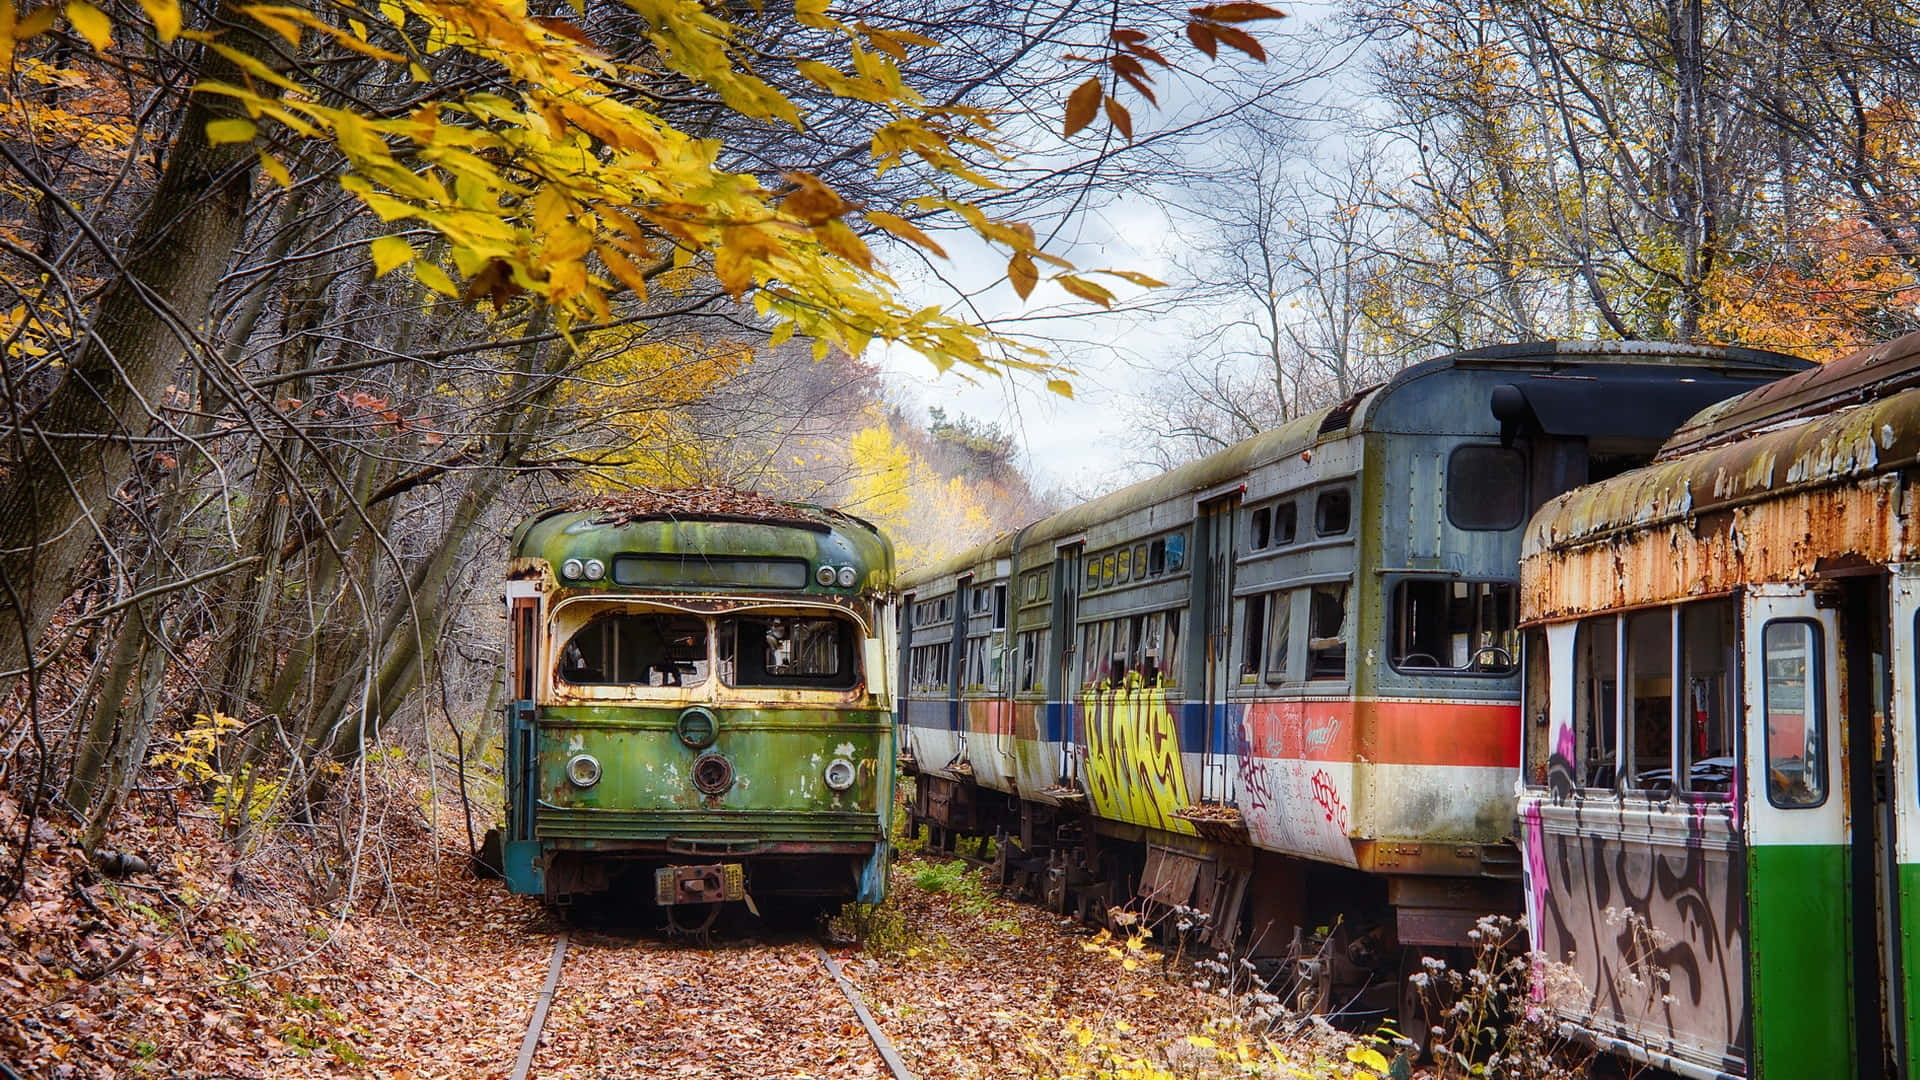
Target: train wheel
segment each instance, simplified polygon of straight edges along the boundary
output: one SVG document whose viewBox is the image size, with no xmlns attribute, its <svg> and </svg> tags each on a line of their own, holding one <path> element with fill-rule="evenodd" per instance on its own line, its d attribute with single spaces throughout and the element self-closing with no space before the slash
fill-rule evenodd
<svg viewBox="0 0 1920 1080">
<path fill-rule="evenodd" d="M 1399 1030 L 1410 1043 L 1410 1056 L 1415 1064 L 1432 1062 L 1435 1048 L 1446 1044 L 1446 1017 L 1452 1001 L 1452 989 L 1446 977 L 1451 957 L 1443 953 L 1436 956 L 1418 947 L 1403 948 L 1400 967 Z M 1440 963 L 1437 967 L 1427 962 L 1431 959 Z"/>
</svg>

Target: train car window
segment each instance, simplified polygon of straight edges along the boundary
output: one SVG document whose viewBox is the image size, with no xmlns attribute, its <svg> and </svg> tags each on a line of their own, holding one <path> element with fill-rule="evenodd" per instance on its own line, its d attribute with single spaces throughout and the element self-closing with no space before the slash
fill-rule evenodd
<svg viewBox="0 0 1920 1080">
<path fill-rule="evenodd" d="M 1044 691 L 1045 687 L 1045 665 L 1051 633 L 1046 630 L 1024 632 L 1021 636 L 1021 657 L 1020 690 L 1024 692 Z"/>
<path fill-rule="evenodd" d="M 1185 566 L 1185 533 L 1175 533 L 1166 538 L 1166 570 L 1170 573 L 1176 573 L 1182 571 Z"/>
<path fill-rule="evenodd" d="M 993 617 L 991 626 L 993 630 L 1004 630 L 1007 625 L 1008 595 L 1008 586 L 1004 583 L 993 585 L 993 595 L 992 599 Z"/>
<path fill-rule="evenodd" d="M 1103 586 L 1112 585 L 1119 581 L 1118 560 L 1117 555 L 1113 553 L 1108 553 L 1100 560 L 1101 576 L 1101 582 Z"/>
<path fill-rule="evenodd" d="M 1296 503 L 1290 500 L 1276 505 L 1273 512 L 1273 545 L 1280 546 L 1291 544 L 1296 541 L 1297 531 L 1298 508 Z"/>
<path fill-rule="evenodd" d="M 1239 668 L 1240 681 L 1244 683 L 1253 683 L 1263 670 L 1264 649 L 1266 640 L 1265 625 L 1265 613 L 1267 597 L 1263 595 L 1252 595 L 1244 599 L 1243 632 L 1241 639 L 1243 653 Z"/>
<path fill-rule="evenodd" d="M 568 639 L 560 654 L 556 675 L 571 685 L 616 685 L 658 687 L 698 685 L 706 681 L 708 670 L 707 626 L 702 618 L 678 614 L 609 612 L 594 616 Z"/>
<path fill-rule="evenodd" d="M 1164 672 L 1166 624 L 1167 613 L 1155 612 L 1144 616 L 1136 616 L 1134 663 L 1135 669 L 1139 671 L 1144 685 L 1151 687 L 1159 685 Z"/>
<path fill-rule="evenodd" d="M 1148 546 L 1148 572 L 1150 576 L 1158 576 L 1166 571 L 1166 541 L 1162 539 L 1156 539 Z"/>
<path fill-rule="evenodd" d="M 1507 676 L 1518 670 L 1515 654 L 1518 644 L 1518 589 L 1512 583 L 1463 581 L 1438 577 L 1405 579 L 1396 586 L 1393 598 L 1393 627 L 1388 660 L 1402 671 L 1446 671 Z"/>
<path fill-rule="evenodd" d="M 1349 530 L 1351 522 L 1351 491 L 1341 488 L 1322 492 L 1316 497 L 1315 522 L 1317 535 L 1323 537 L 1342 535 Z"/>
<path fill-rule="evenodd" d="M 1615 616 L 1583 620 L 1576 630 L 1575 653 L 1575 725 L 1578 783 L 1585 788 L 1610 789 L 1614 786 L 1617 764 L 1616 741 L 1617 630 Z"/>
<path fill-rule="evenodd" d="M 1294 594 L 1290 591 L 1284 590 L 1272 594 L 1269 603 L 1265 675 L 1267 682 L 1276 684 L 1285 681 L 1290 640 L 1291 612 Z"/>
<path fill-rule="evenodd" d="M 1159 669 L 1160 685 L 1164 687 L 1176 687 L 1180 681 L 1183 658 L 1180 649 L 1181 626 L 1184 610 L 1177 608 L 1166 613 Z"/>
<path fill-rule="evenodd" d="M 1479 531 L 1512 529 L 1523 521 L 1527 506 L 1527 471 L 1525 456 L 1515 449 L 1496 446 L 1460 446 L 1449 456 L 1446 473 L 1446 510 L 1449 522 L 1458 529 Z"/>
<path fill-rule="evenodd" d="M 963 685 L 971 687 L 983 687 L 998 686 L 996 674 L 998 663 L 992 656 L 992 649 L 985 635 L 967 638 L 966 645 L 967 668 L 963 675 Z"/>
<path fill-rule="evenodd" d="M 1629 697 L 1628 728 L 1631 744 L 1631 769 L 1626 786 L 1631 790 L 1668 793 L 1674 790 L 1672 758 L 1673 742 L 1673 609 L 1656 609 L 1629 616 L 1626 633 Z"/>
<path fill-rule="evenodd" d="M 724 618 L 719 625 L 720 666 L 723 681 L 732 686 L 754 688 L 799 687 L 842 690 L 854 687 L 858 676 L 855 652 L 858 630 L 850 620 L 833 617 L 755 615 Z"/>
<path fill-rule="evenodd" d="M 1084 659 L 1082 669 L 1083 689 L 1095 689 L 1107 676 L 1104 662 L 1105 654 L 1105 623 L 1087 623 L 1082 629 L 1082 642 L 1081 655 Z"/>
<path fill-rule="evenodd" d="M 948 661 L 951 649 L 950 643 L 943 642 L 915 648 L 914 677 L 915 689 L 924 693 L 944 695 L 948 687 Z"/>
<path fill-rule="evenodd" d="M 1817 807 L 1826 800 L 1825 712 L 1821 633 L 1817 624 L 1803 620 L 1777 620 L 1768 622 L 1762 632 L 1764 691 L 1766 785 L 1769 802 L 1785 809 Z"/>
<path fill-rule="evenodd" d="M 1088 561 L 1086 565 L 1087 573 L 1086 589 L 1091 590 L 1096 589 L 1100 586 L 1101 570 L 1101 565 L 1098 557 Z"/>
<path fill-rule="evenodd" d="M 537 602 L 534 598 L 515 598 L 512 604 L 513 652 L 514 660 L 513 697 L 517 700 L 532 700 L 536 694 L 537 642 L 536 638 Z"/>
<path fill-rule="evenodd" d="M 1735 768 L 1734 718 L 1738 715 L 1739 657 L 1737 634 L 1738 607 L 1730 597 L 1687 604 L 1681 608 L 1682 655 L 1684 670 L 1682 709 L 1682 759 L 1687 769 L 1683 777 L 1688 791 L 1729 797 Z"/>
<path fill-rule="evenodd" d="M 1266 549 L 1271 541 L 1271 508 L 1262 507 L 1251 512 L 1250 521 L 1249 547 L 1254 550 Z"/>
<path fill-rule="evenodd" d="M 1114 619 L 1106 624 L 1109 635 L 1106 640 L 1106 672 L 1109 683 L 1116 686 L 1121 685 L 1127 672 L 1130 655 L 1130 627 L 1127 619 Z"/>
<path fill-rule="evenodd" d="M 1522 639 L 1523 687 L 1522 691 L 1523 739 L 1526 745 L 1527 783 L 1539 787 L 1548 784 L 1549 754 L 1548 736 L 1551 722 L 1550 700 L 1550 659 L 1544 630 L 1534 628 L 1523 632 Z"/>
<path fill-rule="evenodd" d="M 1346 676 L 1347 647 L 1341 636 L 1345 622 L 1348 587 L 1346 583 L 1313 585 L 1310 599 L 1308 637 L 1308 679 L 1340 679 Z"/>
<path fill-rule="evenodd" d="M 1133 552 L 1133 574 L 1136 581 L 1146 579 L 1149 575 L 1147 549 L 1144 544 L 1134 545 Z"/>
<path fill-rule="evenodd" d="M 1112 558 L 1117 560 L 1116 582 L 1125 583 L 1131 579 L 1133 562 L 1130 548 L 1122 548 Z"/>
</svg>

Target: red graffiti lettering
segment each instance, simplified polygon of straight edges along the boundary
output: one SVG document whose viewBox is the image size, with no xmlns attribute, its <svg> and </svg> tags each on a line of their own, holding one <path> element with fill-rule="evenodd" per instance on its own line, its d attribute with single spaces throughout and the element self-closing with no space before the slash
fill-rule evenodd
<svg viewBox="0 0 1920 1080">
<path fill-rule="evenodd" d="M 1327 822 L 1334 824 L 1343 835 L 1348 830 L 1348 811 L 1330 774 L 1325 769 L 1316 771 L 1310 779 L 1314 802 L 1320 807 Z"/>
</svg>

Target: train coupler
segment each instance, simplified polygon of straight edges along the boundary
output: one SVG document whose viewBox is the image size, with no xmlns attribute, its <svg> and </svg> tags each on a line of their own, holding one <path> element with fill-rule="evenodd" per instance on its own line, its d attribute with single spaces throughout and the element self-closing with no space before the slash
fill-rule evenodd
<svg viewBox="0 0 1920 1080">
<path fill-rule="evenodd" d="M 663 906 L 711 903 L 742 900 L 746 898 L 743 863 L 725 863 L 687 866 L 667 866 L 655 870 L 656 903 Z"/>
</svg>

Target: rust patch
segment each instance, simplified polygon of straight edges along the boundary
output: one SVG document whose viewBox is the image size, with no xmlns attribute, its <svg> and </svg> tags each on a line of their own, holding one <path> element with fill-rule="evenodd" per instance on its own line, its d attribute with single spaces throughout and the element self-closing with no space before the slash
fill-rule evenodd
<svg viewBox="0 0 1920 1080">
<path fill-rule="evenodd" d="M 1675 521 L 1594 543 L 1527 552 L 1522 561 L 1522 617 L 1530 621 L 1559 619 L 1594 612 L 1665 603 L 1728 592 L 1748 583 L 1804 581 L 1841 562 L 1880 564 L 1910 560 L 1919 554 L 1906 524 L 1904 478 L 1892 474 L 1858 483 L 1803 491 L 1687 521 Z"/>
</svg>

